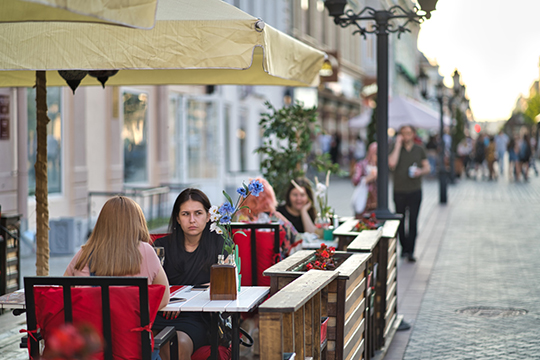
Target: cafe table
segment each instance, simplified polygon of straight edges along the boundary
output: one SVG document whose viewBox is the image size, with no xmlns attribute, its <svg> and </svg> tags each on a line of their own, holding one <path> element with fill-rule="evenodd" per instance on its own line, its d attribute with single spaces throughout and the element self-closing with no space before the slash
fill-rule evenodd
<svg viewBox="0 0 540 360">
<path fill-rule="evenodd" d="M 183 286 L 181 287 L 171 287 L 171 299 L 168 305 L 160 311 L 201 312 L 206 312 L 211 313 L 213 318 L 211 331 L 212 341 L 212 354 L 210 359 L 217 359 L 219 338 L 217 328 L 217 317 L 219 313 L 232 317 L 232 360 L 239 360 L 240 332 L 240 313 L 253 311 L 261 303 L 265 300 L 269 292 L 270 287 L 256 286 L 243 286 L 238 294 L 237 300 L 210 300 L 210 294 L 209 289 L 198 289 L 191 286 Z M 0 296 L 0 308 L 5 309 L 24 310 L 25 306 L 24 293 L 23 289 L 6 295 Z"/>
</svg>

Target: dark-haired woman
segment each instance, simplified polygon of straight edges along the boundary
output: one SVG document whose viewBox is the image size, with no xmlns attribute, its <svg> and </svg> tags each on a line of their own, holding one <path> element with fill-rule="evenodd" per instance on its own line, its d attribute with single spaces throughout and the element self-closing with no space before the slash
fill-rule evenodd
<svg viewBox="0 0 540 360">
<path fill-rule="evenodd" d="M 212 264 L 217 263 L 218 256 L 222 251 L 224 240 L 220 235 L 210 231 L 209 212 L 211 205 L 206 195 L 198 189 L 188 188 L 177 197 L 172 212 L 169 224 L 169 231 L 170 235 L 156 240 L 155 246 L 165 247 L 165 257 L 164 268 L 170 285 L 193 285 L 208 284 L 210 280 L 210 271 Z M 180 359 L 189 359 L 194 351 L 200 347 L 208 344 L 208 318 L 201 313 L 164 312 L 157 317 L 153 328 L 160 329 L 166 326 L 175 326 L 178 334 Z M 164 359 L 168 359 L 168 349 L 161 353 Z"/>
<path fill-rule="evenodd" d="M 299 179 L 291 182 L 286 193 L 286 203 L 278 207 L 277 211 L 290 221 L 295 228 L 300 233 L 308 232 L 311 233 L 315 233 L 316 229 L 314 222 L 316 218 L 316 214 L 313 197 L 313 191 L 308 181 L 303 179 Z"/>
</svg>

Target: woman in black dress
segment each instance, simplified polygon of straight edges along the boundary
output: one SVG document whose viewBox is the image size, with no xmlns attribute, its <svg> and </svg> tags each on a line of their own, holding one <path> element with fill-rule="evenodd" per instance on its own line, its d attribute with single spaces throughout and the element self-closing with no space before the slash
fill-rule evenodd
<svg viewBox="0 0 540 360">
<path fill-rule="evenodd" d="M 294 180 L 298 186 L 297 186 L 291 182 L 287 190 L 285 198 L 287 202 L 277 208 L 277 211 L 292 223 L 292 224 L 299 233 L 309 232 L 310 233 L 315 233 L 316 227 L 314 223 L 316 217 L 316 213 L 312 188 L 307 180 L 301 179 Z"/>
<path fill-rule="evenodd" d="M 209 211 L 211 204 L 206 195 L 198 189 L 188 188 L 181 193 L 177 198 L 174 205 L 169 224 L 169 231 L 170 235 L 156 240 L 154 245 L 164 247 L 165 255 L 164 269 L 170 284 L 175 285 L 194 285 L 209 284 L 211 265 L 217 263 L 218 255 L 222 253 L 224 239 L 214 232 L 210 232 Z M 209 344 L 208 337 L 209 317 L 201 313 L 161 312 L 156 318 L 153 328 L 157 330 L 169 326 L 175 326 L 178 335 L 179 345 L 179 359 L 189 359 L 195 350 L 202 346 Z M 169 358 L 168 349 L 160 353 L 165 360 Z"/>
</svg>

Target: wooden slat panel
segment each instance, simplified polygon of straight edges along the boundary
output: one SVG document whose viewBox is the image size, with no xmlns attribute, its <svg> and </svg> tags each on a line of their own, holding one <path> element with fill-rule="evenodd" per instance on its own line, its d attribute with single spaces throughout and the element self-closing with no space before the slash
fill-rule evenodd
<svg viewBox="0 0 540 360">
<path fill-rule="evenodd" d="M 394 324 L 397 318 L 397 314 L 393 314 L 391 318 L 387 321 L 387 325 L 384 334 L 384 335 L 386 339 L 388 335 L 390 330 Z"/>
<path fill-rule="evenodd" d="M 320 294 L 321 294 L 321 315 L 322 317 L 326 316 L 330 316 L 328 314 L 327 303 L 328 305 L 328 292 L 329 286 L 328 286 L 322 290 Z M 335 282 L 336 280 L 332 281 Z"/>
<path fill-rule="evenodd" d="M 386 302 L 388 307 L 392 302 L 392 300 L 396 297 L 397 283 L 398 282 L 394 282 L 391 287 L 388 288 Z"/>
<path fill-rule="evenodd" d="M 291 277 L 283 277 L 279 276 L 281 277 L 277 277 L 278 281 L 277 290 L 278 291 L 284 288 L 292 282 L 298 277 L 293 278 Z"/>
<path fill-rule="evenodd" d="M 327 351 L 327 360 L 336 360 L 336 359 L 335 355 L 336 357 L 335 351 Z"/>
<path fill-rule="evenodd" d="M 289 312 L 298 311 L 306 302 L 338 276 L 337 272 L 332 272 L 320 270 L 310 270 L 288 286 L 282 289 L 275 294 L 263 304 L 259 308 L 259 312 Z"/>
<path fill-rule="evenodd" d="M 350 360 L 360 360 L 364 359 L 365 351 L 364 352 L 365 349 L 366 339 L 362 338 L 356 349 L 356 350 L 353 351 L 351 355 Z"/>
<path fill-rule="evenodd" d="M 389 259 L 387 266 L 388 273 L 389 272 L 396 268 L 397 259 L 397 255 L 395 252 Z"/>
<path fill-rule="evenodd" d="M 389 258 L 390 256 L 396 252 L 397 252 L 397 247 L 396 249 L 397 244 L 397 240 L 394 238 L 393 238 L 389 240 L 388 251 Z"/>
<path fill-rule="evenodd" d="M 347 319 L 354 310 L 355 312 L 355 307 L 357 307 L 359 303 L 365 296 L 366 283 L 366 279 L 364 277 L 362 281 L 363 282 L 360 282 L 353 293 L 349 296 L 347 298 L 345 306 L 345 316 Z"/>
<path fill-rule="evenodd" d="M 396 282 L 397 270 L 395 267 L 388 276 L 386 284 L 387 289 L 392 286 L 392 284 Z"/>
<path fill-rule="evenodd" d="M 343 356 L 344 334 L 345 310 L 345 301 L 346 283 L 346 279 L 341 279 L 341 275 L 339 280 L 338 278 L 338 290 L 337 294 L 338 296 L 337 300 L 336 327 L 336 358 L 341 360 Z M 349 258 L 350 260 L 354 255 Z"/>
<path fill-rule="evenodd" d="M 336 338 L 336 326 L 332 326 L 328 325 L 327 330 L 327 339 L 331 340 L 335 340 Z"/>
<path fill-rule="evenodd" d="M 294 351 L 298 359 L 304 359 L 305 355 L 305 344 L 304 340 L 305 328 L 305 321 L 304 306 L 294 313 Z"/>
<path fill-rule="evenodd" d="M 282 360 L 282 356 L 283 350 L 282 345 L 284 336 L 283 335 L 282 318 L 281 314 L 272 313 L 260 314 L 260 354 L 261 360 Z"/>
<path fill-rule="evenodd" d="M 360 302 L 362 303 L 358 306 L 357 311 L 353 312 L 345 324 L 345 328 L 344 332 L 345 336 L 345 344 L 349 341 L 351 337 L 357 329 L 357 328 L 364 319 L 365 300 Z"/>
<path fill-rule="evenodd" d="M 283 322 L 282 320 L 283 326 L 283 352 L 294 352 L 294 342 L 295 332 L 293 318 L 293 313 L 282 313 Z"/>
<path fill-rule="evenodd" d="M 304 334 L 305 334 L 304 338 L 305 344 L 305 357 L 313 357 L 313 348 L 315 343 L 314 340 L 314 328 L 318 326 L 320 330 L 320 318 L 318 321 L 314 319 L 313 308 L 313 298 L 309 299 L 304 306 L 305 320 L 305 330 Z M 320 338 L 318 344 L 319 348 Z"/>
<path fill-rule="evenodd" d="M 397 297 L 394 297 L 389 304 L 388 308 L 385 314 L 385 333 L 387 328 L 388 327 L 389 321 L 396 312 L 396 309 Z"/>
<path fill-rule="evenodd" d="M 359 326 L 352 336 L 351 336 L 349 340 L 344 346 L 343 359 L 348 360 L 352 358 L 353 354 L 357 351 L 359 346 L 361 346 L 363 340 L 365 325 L 365 321 L 363 318 Z"/>
<path fill-rule="evenodd" d="M 313 348 L 313 356 L 312 354 L 314 360 L 321 360 L 321 347 L 319 346 L 321 337 L 321 325 L 320 327 L 322 317 L 321 310 L 321 294 L 320 292 L 314 296 L 312 301 L 313 305 L 313 317 L 314 321 L 318 321 L 318 326 L 314 326 L 313 337 L 314 341 Z"/>
<path fill-rule="evenodd" d="M 335 317 L 337 313 L 337 303 L 335 302 L 331 302 L 333 303 L 327 303 L 327 312 L 328 316 L 333 317 Z"/>
<path fill-rule="evenodd" d="M 346 297 L 348 298 L 350 294 L 362 280 L 365 276 L 365 271 L 367 266 L 367 262 L 365 262 L 360 266 L 359 266 L 357 270 L 351 274 L 350 278 L 347 280 L 346 287 L 347 288 L 346 293 Z"/>
</svg>

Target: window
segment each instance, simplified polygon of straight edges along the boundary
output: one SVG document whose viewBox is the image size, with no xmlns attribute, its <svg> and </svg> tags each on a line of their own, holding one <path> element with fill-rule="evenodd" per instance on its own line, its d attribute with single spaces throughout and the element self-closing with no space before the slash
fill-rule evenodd
<svg viewBox="0 0 540 360">
<path fill-rule="evenodd" d="M 246 159 L 247 152 L 247 148 L 246 137 L 248 117 L 249 113 L 248 109 L 244 108 L 240 110 L 239 124 L 236 135 L 238 139 L 239 143 L 239 151 L 240 159 L 239 157 L 240 169 L 241 172 L 245 172 L 247 169 L 247 157 Z"/>
<path fill-rule="evenodd" d="M 47 163 L 48 191 L 50 194 L 62 192 L 62 116 L 61 111 L 62 107 L 60 87 L 51 87 L 47 89 L 47 96 L 48 116 L 50 120 L 47 126 Z M 35 195 L 35 187 L 36 183 L 34 166 L 37 158 L 36 105 L 35 99 L 36 95 L 35 89 L 29 89 L 27 93 L 28 113 L 28 188 L 30 196 Z"/>
<path fill-rule="evenodd" d="M 224 109 L 224 130 L 225 152 L 225 171 L 230 172 L 231 170 L 231 143 L 230 139 L 231 121 L 231 106 L 226 105 Z"/>
<path fill-rule="evenodd" d="M 182 98 L 178 95 L 171 95 L 169 101 L 169 114 L 168 129 L 167 133 L 169 138 L 169 166 L 171 179 L 180 180 L 180 172 L 182 159 L 181 156 L 181 120 Z"/>
<path fill-rule="evenodd" d="M 187 151 L 188 165 L 187 169 L 189 179 L 206 179 L 217 178 L 219 166 L 219 141 L 218 132 L 217 109 L 216 104 L 210 101 L 205 101 L 193 99 L 187 99 L 187 131 Z"/>
<path fill-rule="evenodd" d="M 147 129 L 146 129 L 148 106 L 148 93 L 126 90 L 123 93 L 123 114 L 124 118 L 122 135 L 124 146 L 124 183 L 143 183 L 148 180 L 147 167 Z"/>
</svg>

